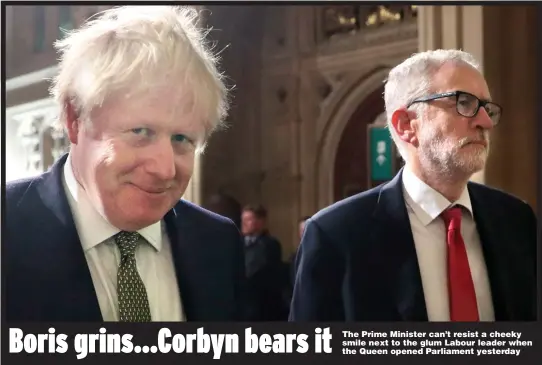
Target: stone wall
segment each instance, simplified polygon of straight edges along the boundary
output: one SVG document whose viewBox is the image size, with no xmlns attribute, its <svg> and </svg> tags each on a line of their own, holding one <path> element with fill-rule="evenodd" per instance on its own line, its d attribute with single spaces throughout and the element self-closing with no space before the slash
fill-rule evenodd
<svg viewBox="0 0 542 365">
<path fill-rule="evenodd" d="M 285 256 L 291 252 L 297 242 L 297 219 L 303 215 L 310 215 L 333 202 L 333 183 L 334 157 L 343 132 L 350 118 L 364 99 L 381 86 L 388 69 L 417 50 L 417 25 L 415 21 L 402 22 L 327 37 L 324 33 L 323 19 L 325 6 L 292 6 L 220 7 L 211 7 L 210 23 L 219 30 L 216 36 L 221 48 L 231 41 L 231 47 L 224 52 L 224 69 L 236 85 L 229 129 L 214 136 L 204 157 L 202 177 L 204 199 L 220 191 L 234 196 L 243 204 L 255 202 L 264 204 L 268 208 L 270 230 L 282 241 Z"/>
</svg>

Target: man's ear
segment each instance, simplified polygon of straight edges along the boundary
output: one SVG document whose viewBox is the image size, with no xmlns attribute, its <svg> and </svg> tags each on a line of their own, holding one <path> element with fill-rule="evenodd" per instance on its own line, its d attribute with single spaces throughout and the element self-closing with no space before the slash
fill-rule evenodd
<svg viewBox="0 0 542 365">
<path fill-rule="evenodd" d="M 415 128 L 412 122 L 415 120 L 415 114 L 405 108 L 400 108 L 395 111 L 392 115 L 391 123 L 397 134 L 400 139 L 407 143 L 412 144 L 416 146 L 417 142 L 417 137 L 415 132 Z"/>
<path fill-rule="evenodd" d="M 77 144 L 79 128 L 81 123 L 78 115 L 73 105 L 70 101 L 65 101 L 64 105 L 66 120 L 66 127 L 69 140 L 73 144 Z"/>
</svg>

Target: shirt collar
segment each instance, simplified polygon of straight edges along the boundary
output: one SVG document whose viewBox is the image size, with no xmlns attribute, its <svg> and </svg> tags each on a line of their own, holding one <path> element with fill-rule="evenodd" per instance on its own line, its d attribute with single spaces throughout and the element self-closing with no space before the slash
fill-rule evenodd
<svg viewBox="0 0 542 365">
<path fill-rule="evenodd" d="M 458 200 L 454 202 L 451 202 L 441 194 L 422 181 L 406 165 L 403 171 L 402 180 L 405 199 L 406 203 L 411 207 L 415 214 L 425 227 L 441 214 L 445 210 L 455 205 L 459 205 L 465 208 L 472 215 L 472 205 L 467 187 L 463 190 Z"/>
<path fill-rule="evenodd" d="M 63 169 L 65 190 L 67 191 L 68 201 L 72 211 L 83 249 L 86 251 L 105 241 L 120 232 L 120 230 L 107 221 L 93 206 L 83 187 L 76 181 L 73 171 L 69 153 Z M 162 245 L 162 222 L 160 221 L 137 231 L 159 252 Z"/>
</svg>

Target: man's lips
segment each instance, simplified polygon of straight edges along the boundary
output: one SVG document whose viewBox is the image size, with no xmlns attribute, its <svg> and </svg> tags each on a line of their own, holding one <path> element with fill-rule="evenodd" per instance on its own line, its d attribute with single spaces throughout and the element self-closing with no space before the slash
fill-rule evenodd
<svg viewBox="0 0 542 365">
<path fill-rule="evenodd" d="M 146 193 L 150 194 L 154 194 L 156 195 L 165 193 L 169 189 L 165 188 L 157 189 L 156 188 L 148 187 L 144 187 L 134 184 L 130 184 L 132 185 L 138 189 Z"/>
<path fill-rule="evenodd" d="M 481 145 L 485 147 L 487 147 L 487 142 L 485 141 L 480 140 L 478 141 L 471 141 L 466 144 L 476 144 Z"/>
<path fill-rule="evenodd" d="M 471 141 L 467 141 L 463 143 L 462 142 L 462 147 L 473 144 L 476 145 L 480 145 L 482 146 L 487 147 L 488 144 L 487 141 L 483 140 L 469 140 Z"/>
</svg>

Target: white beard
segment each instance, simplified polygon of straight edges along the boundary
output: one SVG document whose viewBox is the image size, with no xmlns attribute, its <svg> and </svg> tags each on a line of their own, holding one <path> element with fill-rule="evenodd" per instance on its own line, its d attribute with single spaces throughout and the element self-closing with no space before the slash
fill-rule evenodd
<svg viewBox="0 0 542 365">
<path fill-rule="evenodd" d="M 459 176 L 471 176 L 484 168 L 489 151 L 489 134 L 487 130 L 480 132 L 479 140 L 483 139 L 488 143 L 487 147 L 477 144 L 467 145 L 474 140 L 471 138 L 464 138 L 458 141 L 454 141 L 444 138 L 438 129 L 431 126 L 431 121 L 427 121 L 422 129 L 418 138 L 419 140 L 418 154 L 421 166 L 424 171 L 430 171 L 442 176 L 450 177 Z"/>
</svg>

